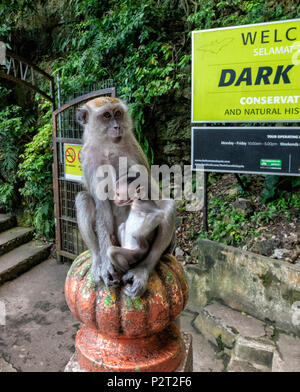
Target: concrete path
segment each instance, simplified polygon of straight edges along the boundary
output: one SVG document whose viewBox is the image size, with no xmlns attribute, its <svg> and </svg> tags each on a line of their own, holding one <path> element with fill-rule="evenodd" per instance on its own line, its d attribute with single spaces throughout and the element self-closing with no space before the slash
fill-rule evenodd
<svg viewBox="0 0 300 392">
<path fill-rule="evenodd" d="M 71 315 L 64 298 L 64 282 L 70 264 L 62 264 L 53 259 L 48 259 L 12 281 L 6 283 L 0 287 L 0 306 L 4 301 L 6 312 L 6 325 L 3 325 L 3 316 L 0 320 L 0 371 L 38 371 L 43 372 L 62 371 L 74 351 L 74 339 L 80 323 Z"/>
<path fill-rule="evenodd" d="M 62 264 L 53 259 L 48 259 L 17 278 L 0 286 L 0 301 L 5 302 L 6 314 L 6 325 L 2 326 L 0 317 L 0 371 L 35 371 L 42 372 L 63 371 L 74 350 L 74 338 L 80 324 L 71 314 L 66 304 L 64 296 L 64 282 L 70 263 Z M 216 357 L 216 349 L 200 334 L 195 331 L 191 324 L 196 315 L 190 312 L 184 312 L 181 318 L 181 329 L 193 334 L 194 371 L 220 371 L 224 368 L 223 361 Z"/>
<path fill-rule="evenodd" d="M 218 348 L 208 341 L 202 334 L 198 333 L 192 325 L 197 316 L 198 315 L 188 311 L 183 311 L 180 318 L 180 329 L 192 335 L 193 343 L 193 372 L 221 372 L 224 370 L 225 366 L 224 360 L 222 359 L 221 352 L 219 352 Z"/>
</svg>

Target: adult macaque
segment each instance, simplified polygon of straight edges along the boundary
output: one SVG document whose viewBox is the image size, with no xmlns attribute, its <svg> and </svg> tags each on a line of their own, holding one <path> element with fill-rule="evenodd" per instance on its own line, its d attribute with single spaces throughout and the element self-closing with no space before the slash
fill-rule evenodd
<svg viewBox="0 0 300 392">
<path fill-rule="evenodd" d="M 122 279 L 125 286 L 125 294 L 132 297 L 141 296 L 145 291 L 149 275 L 162 255 L 166 250 L 171 251 L 174 244 L 175 235 L 174 214 L 174 201 L 169 199 L 156 201 L 159 208 L 164 211 L 164 217 L 157 229 L 157 234 L 151 247 L 145 258 L 136 266 L 130 269 L 123 275 L 113 267 L 107 252 L 117 234 L 117 229 L 128 217 L 131 206 L 117 207 L 112 199 L 100 200 L 97 196 L 97 187 L 103 179 L 96 176 L 98 168 L 103 165 L 112 165 L 118 174 L 119 168 L 119 157 L 127 157 L 128 167 L 136 164 L 143 165 L 147 168 L 150 178 L 150 171 L 146 157 L 134 136 L 132 122 L 127 106 L 120 99 L 108 97 L 101 97 L 89 101 L 77 110 L 77 120 L 84 127 L 83 142 L 84 142 L 81 155 L 81 163 L 84 175 L 84 182 L 86 191 L 80 192 L 76 197 L 76 205 L 78 225 L 83 239 L 92 254 L 92 276 L 97 283 L 101 278 L 107 286 L 117 287 Z"/>
<path fill-rule="evenodd" d="M 121 246 L 112 246 L 108 248 L 108 255 L 117 272 L 126 273 L 132 266 L 143 260 L 149 250 L 152 243 L 155 237 L 157 227 L 164 220 L 164 212 L 158 207 L 154 201 L 148 199 L 142 200 L 142 187 L 140 186 L 135 190 L 132 198 L 128 192 L 127 175 L 123 182 L 120 178 L 116 184 L 114 203 L 118 206 L 122 207 L 130 205 L 130 211 L 127 220 L 121 224 L 118 230 L 118 240 Z"/>
</svg>

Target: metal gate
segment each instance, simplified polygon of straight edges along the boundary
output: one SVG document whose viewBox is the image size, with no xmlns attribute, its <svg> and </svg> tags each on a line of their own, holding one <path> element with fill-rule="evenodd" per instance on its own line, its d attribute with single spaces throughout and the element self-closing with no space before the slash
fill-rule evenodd
<svg viewBox="0 0 300 392">
<path fill-rule="evenodd" d="M 76 219 L 75 204 L 75 195 L 82 190 L 82 186 L 80 182 L 70 180 L 65 177 L 65 159 L 64 144 L 82 145 L 82 128 L 76 121 L 76 108 L 88 100 L 102 96 L 108 96 L 115 97 L 115 87 L 109 87 L 90 92 L 73 99 L 56 110 L 52 113 L 53 127 L 53 145 L 54 151 L 53 174 L 53 179 L 55 211 L 56 251 L 58 260 L 69 259 L 73 259 L 79 254 L 86 249 L 79 232 Z"/>
<path fill-rule="evenodd" d="M 44 71 L 40 68 L 32 64 L 23 58 L 15 54 L 8 52 L 6 55 L 6 60 L 3 69 L 0 69 L 0 78 L 2 78 L 16 82 L 24 85 L 37 92 L 46 99 L 51 102 L 53 111 L 55 108 L 55 98 L 54 81 L 53 77 Z"/>
</svg>

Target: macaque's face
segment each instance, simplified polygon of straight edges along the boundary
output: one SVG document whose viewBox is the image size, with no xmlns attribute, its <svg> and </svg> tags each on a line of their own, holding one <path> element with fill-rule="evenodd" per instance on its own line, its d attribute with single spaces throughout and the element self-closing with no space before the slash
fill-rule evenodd
<svg viewBox="0 0 300 392">
<path fill-rule="evenodd" d="M 102 97 L 90 101 L 86 104 L 77 110 L 77 119 L 79 123 L 85 127 L 85 135 L 88 139 L 97 140 L 100 138 L 108 139 L 114 143 L 119 143 L 125 135 L 125 131 L 131 127 L 131 119 L 128 113 L 127 106 L 120 100 L 116 98 L 106 97 Z"/>
<path fill-rule="evenodd" d="M 121 141 L 124 131 L 124 112 L 123 108 L 119 105 L 109 106 L 111 105 L 107 105 L 99 109 L 98 113 L 96 113 L 96 123 L 98 122 L 100 126 L 99 129 L 103 134 L 108 136 L 115 144 Z"/>
</svg>

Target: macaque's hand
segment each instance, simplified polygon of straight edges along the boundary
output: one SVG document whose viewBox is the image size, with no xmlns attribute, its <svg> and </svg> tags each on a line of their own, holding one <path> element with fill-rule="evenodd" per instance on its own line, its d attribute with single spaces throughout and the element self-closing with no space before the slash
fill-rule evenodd
<svg viewBox="0 0 300 392">
<path fill-rule="evenodd" d="M 101 277 L 104 283 L 107 287 L 118 287 L 120 284 L 121 277 L 120 273 L 117 272 L 114 267 L 111 263 L 109 259 L 108 260 L 104 260 L 102 265 L 101 268 Z"/>
<path fill-rule="evenodd" d="M 125 286 L 124 293 L 130 297 L 139 297 L 143 295 L 146 289 L 148 281 L 149 276 L 149 272 L 144 267 L 140 267 L 138 266 L 136 267 L 131 269 L 123 276 L 122 280 Z"/>
<path fill-rule="evenodd" d="M 107 287 L 115 287 L 119 286 L 121 278 L 120 276 L 115 270 L 113 266 L 110 262 L 110 260 L 106 260 L 100 261 L 96 259 L 97 260 L 93 260 L 91 270 L 93 278 L 96 283 L 100 282 L 101 279 Z"/>
</svg>

